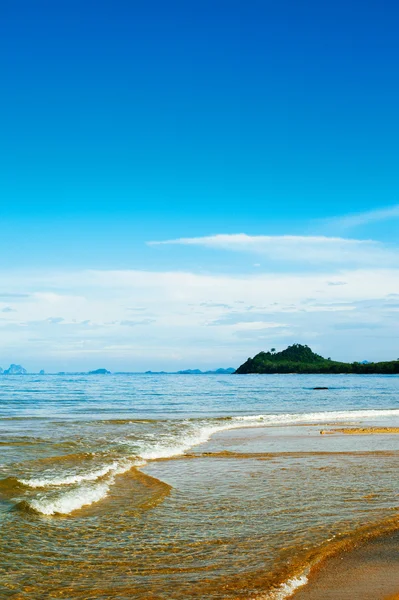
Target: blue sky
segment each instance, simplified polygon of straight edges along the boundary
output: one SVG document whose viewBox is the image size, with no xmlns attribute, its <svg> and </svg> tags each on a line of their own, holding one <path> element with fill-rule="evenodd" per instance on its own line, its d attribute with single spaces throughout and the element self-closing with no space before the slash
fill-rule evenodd
<svg viewBox="0 0 399 600">
<path fill-rule="evenodd" d="M 24 361 L 29 368 L 72 369 L 104 365 L 114 369 L 170 369 L 188 367 L 236 366 L 259 350 L 300 340 L 325 354 L 344 359 L 383 359 L 399 356 L 397 314 L 399 307 L 398 190 L 399 10 L 395 2 L 273 2 L 257 1 L 145 2 L 5 1 L 0 9 L 0 51 L 3 58 L 0 103 L 0 263 L 0 365 Z"/>
</svg>

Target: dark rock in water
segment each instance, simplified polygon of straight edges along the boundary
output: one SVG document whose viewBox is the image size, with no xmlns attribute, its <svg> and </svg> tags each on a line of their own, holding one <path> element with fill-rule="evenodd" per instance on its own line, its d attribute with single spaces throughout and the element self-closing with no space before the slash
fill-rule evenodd
<svg viewBox="0 0 399 600">
<path fill-rule="evenodd" d="M 93 375 L 102 374 L 100 375 L 110 374 L 110 371 L 106 370 L 108 369 L 101 368 L 96 370 L 88 372 L 89 375 Z"/>
<path fill-rule="evenodd" d="M 27 372 L 27 370 L 20 365 L 15 364 L 11 364 L 9 368 L 3 372 L 5 373 L 3 374 L 10 375 L 17 375 L 26 374 Z"/>
<path fill-rule="evenodd" d="M 313 390 L 327 390 L 330 388 L 326 387 L 314 387 Z"/>
</svg>

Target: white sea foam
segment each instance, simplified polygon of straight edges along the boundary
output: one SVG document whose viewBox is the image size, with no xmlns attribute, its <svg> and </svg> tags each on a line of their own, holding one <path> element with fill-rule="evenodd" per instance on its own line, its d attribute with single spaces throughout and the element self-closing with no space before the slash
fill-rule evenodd
<svg viewBox="0 0 399 600">
<path fill-rule="evenodd" d="M 309 422 L 322 423 L 331 419 L 339 421 L 342 420 L 355 420 L 369 418 L 395 416 L 399 418 L 399 409 L 366 409 L 364 410 L 328 411 L 308 413 L 293 413 L 271 414 L 266 414 L 254 416 L 238 416 L 233 418 L 234 421 L 244 421 L 260 420 L 266 425 L 272 425 Z"/>
<path fill-rule="evenodd" d="M 59 495 L 55 497 L 43 497 L 31 500 L 28 503 L 32 509 L 39 513 L 46 515 L 63 514 L 68 514 L 83 507 L 102 500 L 107 494 L 109 490 L 109 486 L 111 482 L 103 482 L 92 487 L 82 486 Z"/>
<path fill-rule="evenodd" d="M 163 442 L 151 443 L 143 447 L 143 449 L 140 453 L 140 457 L 146 460 L 154 460 L 162 458 L 168 458 L 174 456 L 183 454 L 193 447 L 197 445 L 205 443 L 213 434 L 226 428 L 222 426 L 192 426 L 189 430 L 178 436 L 172 436 L 170 440 L 166 439 Z"/>
<path fill-rule="evenodd" d="M 87 481 L 94 481 L 99 478 L 104 476 L 111 472 L 115 472 L 120 466 L 116 461 L 111 464 L 91 472 L 61 476 L 48 475 L 41 478 L 23 479 L 19 479 L 19 482 L 26 486 L 33 488 L 40 488 L 52 486 L 57 486 L 70 485 Z"/>
<path fill-rule="evenodd" d="M 387 409 L 383 410 L 328 411 L 309 413 L 292 413 L 239 416 L 233 417 L 229 420 L 197 423 L 187 421 L 187 429 L 179 434 L 172 434 L 161 441 L 144 443 L 139 452 L 140 457 L 146 460 L 153 460 L 181 455 L 196 446 L 207 442 L 213 434 L 224 431 L 243 428 L 262 427 L 277 425 L 285 425 L 305 423 L 324 423 L 331 420 L 338 421 L 357 421 L 361 419 L 371 419 L 381 417 L 395 416 L 399 418 L 399 409 Z"/>
<path fill-rule="evenodd" d="M 79 483 L 104 476 L 108 474 L 108 478 L 94 485 L 79 485 L 65 492 L 58 491 L 51 494 L 46 494 L 37 498 L 28 501 L 29 506 L 35 511 L 45 515 L 64 514 L 68 514 L 81 508 L 92 504 L 101 500 L 106 497 L 110 488 L 115 482 L 114 475 L 122 474 L 130 470 L 135 463 L 126 461 L 121 463 L 116 462 L 106 468 L 91 473 L 92 476 L 97 472 L 97 477 L 88 477 L 69 483 Z M 65 479 L 59 485 L 65 485 Z M 44 487 L 42 486 L 34 485 L 33 487 Z M 53 483 L 51 485 L 58 485 Z"/>
<path fill-rule="evenodd" d="M 308 569 L 306 572 L 299 576 L 290 579 L 279 586 L 265 595 L 257 596 L 257 600 L 284 600 L 289 597 L 299 588 L 307 584 L 308 582 Z"/>
</svg>

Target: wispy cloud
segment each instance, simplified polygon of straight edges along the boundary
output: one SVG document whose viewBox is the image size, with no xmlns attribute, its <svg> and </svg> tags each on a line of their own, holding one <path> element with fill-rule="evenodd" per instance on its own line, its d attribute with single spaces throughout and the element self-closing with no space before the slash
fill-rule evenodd
<svg viewBox="0 0 399 600">
<path fill-rule="evenodd" d="M 357 213 L 335 218 L 329 221 L 330 223 L 343 229 L 348 229 L 391 219 L 399 218 L 399 204 L 397 204 L 392 206 L 374 210 Z"/>
<path fill-rule="evenodd" d="M 316 236 L 294 236 L 290 235 L 278 236 L 253 236 L 241 233 L 242 234 L 219 234 L 211 236 L 188 238 L 181 238 L 169 240 L 147 242 L 152 246 L 175 245 L 193 246 L 232 251 L 249 252 L 265 256 L 272 260 L 290 262 L 305 262 L 315 264 L 332 263 L 337 264 L 341 263 L 364 264 L 380 264 L 382 260 L 386 264 L 397 263 L 399 259 L 399 251 L 395 248 L 390 248 L 379 242 L 372 240 L 362 240 L 338 237 Z"/>
<path fill-rule="evenodd" d="M 30 294 L 24 293 L 4 292 L 0 292 L 0 299 L 7 299 L 16 300 L 28 298 L 30 297 Z"/>
<path fill-rule="evenodd" d="M 120 321 L 120 325 L 124 326 L 133 327 L 147 325 L 149 325 L 155 322 L 155 319 L 147 318 L 148 319 L 136 320 L 128 320 L 128 319 Z"/>
</svg>

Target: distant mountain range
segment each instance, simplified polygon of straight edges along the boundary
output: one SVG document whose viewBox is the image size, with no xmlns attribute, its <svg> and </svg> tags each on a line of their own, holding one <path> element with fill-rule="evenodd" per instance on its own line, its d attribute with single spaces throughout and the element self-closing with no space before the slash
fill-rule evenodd
<svg viewBox="0 0 399 600">
<path fill-rule="evenodd" d="M 338 374 L 399 374 L 399 360 L 380 362 L 370 362 L 366 360 L 360 362 L 346 363 L 325 358 L 313 352 L 307 345 L 293 344 L 281 352 L 277 352 L 273 349 L 267 352 L 260 352 L 252 358 L 248 358 L 237 370 L 233 368 L 219 368 L 215 370 L 186 369 L 175 372 L 155 371 L 145 371 L 145 375 L 215 375 L 246 374 L 300 373 L 309 374 L 325 373 Z M 19 364 L 11 364 L 9 368 L 4 370 L 0 366 L 0 375 L 27 375 L 27 370 Z M 110 375 L 110 371 L 104 368 L 100 368 L 87 372 L 60 372 L 56 375 Z M 132 372 L 116 372 L 117 375 L 126 374 L 140 374 Z M 40 370 L 39 375 L 45 375 L 44 370 Z"/>
<path fill-rule="evenodd" d="M 399 360 L 375 363 L 366 361 L 349 363 L 334 361 L 329 358 L 325 358 L 313 352 L 307 345 L 295 344 L 278 353 L 273 349 L 268 352 L 261 352 L 253 358 L 250 358 L 237 369 L 236 374 L 246 374 L 255 373 L 262 374 L 285 373 L 296 373 L 315 374 L 319 373 L 342 374 L 399 374 Z"/>
<path fill-rule="evenodd" d="M 218 368 L 220 369 L 213 370 L 203 371 L 199 369 L 192 369 L 182 370 L 175 372 L 168 373 L 163 371 L 159 372 L 148 371 L 144 374 L 177 374 L 192 375 L 215 374 L 231 374 L 237 371 L 233 368 Z"/>
<path fill-rule="evenodd" d="M 211 374 L 231 374 L 235 372 L 235 368 L 228 368 L 226 369 L 220 368 L 216 370 L 202 371 L 198 369 L 189 369 L 171 373 L 173 372 L 168 373 L 163 371 L 159 372 L 148 371 L 144 374 L 160 375 L 158 374 L 186 374 L 190 375 Z M 27 370 L 20 365 L 15 364 L 11 364 L 9 368 L 5 370 L 0 367 L 0 375 L 23 375 L 28 374 Z M 72 374 L 79 375 L 107 375 L 112 373 L 110 371 L 104 368 L 100 368 L 95 370 L 87 372 L 79 372 L 69 373 L 64 371 L 56 373 L 58 375 L 68 375 Z M 132 372 L 118 372 L 114 374 L 132 374 Z M 44 375 L 46 371 L 41 370 L 38 375 Z"/>
<path fill-rule="evenodd" d="M 150 375 L 163 375 L 167 374 L 174 375 L 178 374 L 191 375 L 216 374 L 231 374 L 235 372 L 235 368 L 228 368 L 226 369 L 220 368 L 216 370 L 202 371 L 198 369 L 191 369 L 183 370 L 175 372 L 157 371 L 147 371 L 143 374 Z M 100 375 L 107 375 L 112 373 L 105 368 L 100 368 L 95 370 L 84 373 L 79 373 L 77 374 Z M 137 372 L 116 372 L 112 374 L 118 375 L 129 374 L 141 374 Z M 58 375 L 65 375 L 69 373 L 63 372 L 59 372 Z"/>
</svg>

